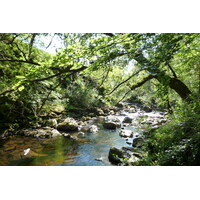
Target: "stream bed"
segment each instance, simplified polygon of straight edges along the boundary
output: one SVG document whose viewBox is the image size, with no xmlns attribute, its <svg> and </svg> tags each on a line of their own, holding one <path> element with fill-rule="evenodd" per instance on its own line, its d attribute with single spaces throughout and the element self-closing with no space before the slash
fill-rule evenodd
<svg viewBox="0 0 200 200">
<path fill-rule="evenodd" d="M 102 124 L 97 120 L 93 122 L 99 129 L 99 131 L 95 133 L 88 133 L 82 138 L 78 140 L 73 140 L 69 138 L 63 137 L 59 137 L 44 139 L 34 138 L 15 135 L 16 136 L 11 136 L 0 144 L 0 165 L 3 166 L 112 166 L 113 164 L 109 162 L 108 158 L 108 154 L 111 147 L 121 148 L 124 147 L 132 147 L 131 142 L 134 138 L 123 138 L 118 135 L 121 129 L 120 127 L 115 130 L 111 130 L 103 128 Z M 139 111 L 132 113 L 124 112 L 118 115 L 113 115 L 116 117 L 122 122 L 126 116 L 133 118 L 133 123 L 128 125 L 129 126 L 124 126 L 124 129 L 131 130 L 135 133 L 141 134 L 143 130 L 139 124 L 140 124 L 137 119 L 141 116 L 145 116 L 151 121 L 155 118 L 164 118 L 163 113 L 159 112 L 144 112 Z M 75 137 L 78 133 L 74 132 L 73 134 Z"/>
</svg>

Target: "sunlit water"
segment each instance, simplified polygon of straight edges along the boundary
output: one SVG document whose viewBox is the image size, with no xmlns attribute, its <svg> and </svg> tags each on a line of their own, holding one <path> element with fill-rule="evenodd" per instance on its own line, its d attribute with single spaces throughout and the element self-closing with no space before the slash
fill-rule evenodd
<svg viewBox="0 0 200 200">
<path fill-rule="evenodd" d="M 103 128 L 101 123 L 100 125 L 97 120 L 96 124 L 99 128 L 99 131 L 96 133 L 86 133 L 84 138 L 80 139 L 77 141 L 70 139 L 62 137 L 53 138 L 47 139 L 41 139 L 26 137 L 18 136 L 14 136 L 7 140 L 2 143 L 0 147 L 0 165 L 11 165 L 18 166 L 16 165 L 45 166 L 61 166 L 59 165 L 66 166 L 107 166 L 112 165 L 108 159 L 108 155 L 110 147 L 115 147 L 119 148 L 124 147 L 131 147 L 131 145 L 127 144 L 127 140 L 119 136 L 120 129 L 112 130 L 108 130 Z M 124 117 L 128 115 L 134 119 L 138 118 L 140 115 L 140 113 L 125 113 L 124 111 L 123 115 L 117 116 L 123 122 Z M 126 129 L 132 130 L 135 132 L 139 133 L 142 131 L 136 126 L 130 126 L 124 128 Z M 144 113 L 151 117 L 157 116 L 160 114 L 158 112 L 154 113 Z M 28 149 L 31 150 L 26 156 L 24 150 Z M 129 141 L 133 140 L 133 138 L 130 138 Z M 74 133 L 75 136 L 78 133 Z"/>
</svg>

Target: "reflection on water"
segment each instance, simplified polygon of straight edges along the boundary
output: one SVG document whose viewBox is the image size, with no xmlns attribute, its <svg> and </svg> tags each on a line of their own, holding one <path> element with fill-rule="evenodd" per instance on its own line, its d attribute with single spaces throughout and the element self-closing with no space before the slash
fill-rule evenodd
<svg viewBox="0 0 200 200">
<path fill-rule="evenodd" d="M 15 165 L 13 166 L 23 165 L 38 166 L 61 165 L 63 161 L 70 153 L 72 155 L 77 154 L 76 148 L 77 150 L 78 143 L 72 140 L 65 138 L 61 137 L 48 139 L 42 139 L 30 138 L 19 136 L 12 136 L 1 144 L 0 153 L 0 165 Z M 26 149 L 30 149 L 29 153 L 25 156 L 24 150 L 28 150 Z"/>
</svg>

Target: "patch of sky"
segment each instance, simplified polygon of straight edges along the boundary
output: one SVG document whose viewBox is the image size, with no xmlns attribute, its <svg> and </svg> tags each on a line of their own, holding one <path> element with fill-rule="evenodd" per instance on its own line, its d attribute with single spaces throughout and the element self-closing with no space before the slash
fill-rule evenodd
<svg viewBox="0 0 200 200">
<path fill-rule="evenodd" d="M 41 36 L 40 40 L 41 38 L 42 43 L 38 44 L 38 48 L 51 54 L 56 54 L 58 50 L 58 49 L 66 47 L 64 45 L 64 44 L 63 40 L 57 35 L 56 35 L 53 33 L 49 33 L 48 35 L 42 36 Z"/>
</svg>

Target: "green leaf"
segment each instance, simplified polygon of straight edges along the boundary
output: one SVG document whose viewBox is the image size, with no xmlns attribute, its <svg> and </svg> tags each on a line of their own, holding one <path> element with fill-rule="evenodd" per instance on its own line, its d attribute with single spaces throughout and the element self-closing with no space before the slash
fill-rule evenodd
<svg viewBox="0 0 200 200">
<path fill-rule="evenodd" d="M 24 76 L 16 76 L 17 79 L 24 79 L 26 77 Z"/>
<path fill-rule="evenodd" d="M 18 90 L 18 91 L 22 92 L 20 91 L 24 90 L 25 87 L 23 85 L 19 87 Z"/>
</svg>

